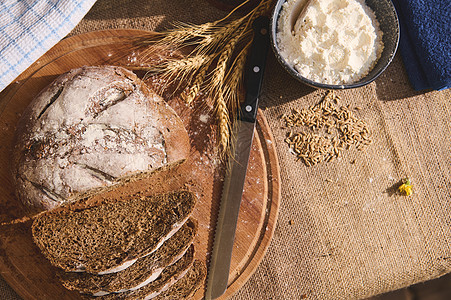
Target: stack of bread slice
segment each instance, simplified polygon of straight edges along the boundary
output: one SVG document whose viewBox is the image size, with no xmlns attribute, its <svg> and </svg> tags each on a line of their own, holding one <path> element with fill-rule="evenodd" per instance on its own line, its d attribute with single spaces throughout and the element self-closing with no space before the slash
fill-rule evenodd
<svg viewBox="0 0 451 300">
<path fill-rule="evenodd" d="M 102 299 L 184 299 L 192 296 L 203 283 L 206 273 L 204 264 L 194 259 L 194 247 L 193 243 L 197 230 L 197 222 L 190 216 L 196 203 L 195 195 L 186 190 L 151 196 L 132 195 L 129 199 L 123 199 L 84 209 L 71 209 L 70 205 L 62 209 L 48 212 L 37 217 L 32 224 L 32 233 L 34 241 L 46 258 L 55 266 L 59 268 L 58 276 L 65 287 L 71 290 L 77 290 L 86 295 Z"/>
<path fill-rule="evenodd" d="M 58 277 L 67 289 L 80 291 L 83 295 L 108 299 L 182 299 L 190 297 L 204 281 L 206 271 L 203 263 L 195 260 L 193 241 L 197 231 L 197 224 L 191 215 L 196 202 L 195 195 L 187 191 L 169 191 L 165 194 L 147 196 L 132 194 L 95 205 L 86 205 L 85 200 L 133 180 L 149 177 L 155 172 L 182 163 L 190 153 L 189 137 L 182 121 L 171 107 L 133 73 L 121 67 L 111 66 L 99 66 L 74 69 L 60 76 L 37 96 L 23 113 L 16 130 L 15 145 L 12 151 L 12 173 L 18 199 L 31 214 L 40 211 L 32 225 L 33 240 L 50 263 L 58 268 Z"/>
</svg>

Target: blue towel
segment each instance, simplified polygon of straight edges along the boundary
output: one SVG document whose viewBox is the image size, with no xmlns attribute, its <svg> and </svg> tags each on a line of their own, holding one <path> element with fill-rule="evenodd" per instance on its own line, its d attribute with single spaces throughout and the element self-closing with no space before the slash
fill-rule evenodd
<svg viewBox="0 0 451 300">
<path fill-rule="evenodd" d="M 393 0 L 398 14 L 401 29 L 400 44 L 400 49 L 407 73 L 414 89 L 419 90 L 432 89 L 439 90 L 451 87 L 451 0 Z"/>
</svg>

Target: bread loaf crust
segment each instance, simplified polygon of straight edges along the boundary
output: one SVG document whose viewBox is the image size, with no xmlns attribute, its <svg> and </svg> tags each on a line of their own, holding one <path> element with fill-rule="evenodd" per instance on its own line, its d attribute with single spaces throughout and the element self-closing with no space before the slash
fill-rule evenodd
<svg viewBox="0 0 451 300">
<path fill-rule="evenodd" d="M 28 210 L 33 212 L 52 209 L 66 202 L 76 200 L 77 196 L 88 191 L 113 186 L 122 180 L 166 166 L 180 162 L 187 158 L 189 151 L 188 135 L 180 119 L 172 108 L 167 105 L 165 101 L 151 90 L 133 73 L 121 67 L 101 66 L 75 69 L 59 77 L 38 95 L 27 108 L 18 124 L 12 158 L 12 170 L 18 198 L 23 202 Z"/>
</svg>

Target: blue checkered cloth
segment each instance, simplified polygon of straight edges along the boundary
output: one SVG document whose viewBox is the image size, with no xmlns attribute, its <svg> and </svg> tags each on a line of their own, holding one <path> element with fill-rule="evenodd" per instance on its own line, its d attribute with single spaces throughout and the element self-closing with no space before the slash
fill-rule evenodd
<svg viewBox="0 0 451 300">
<path fill-rule="evenodd" d="M 39 59 L 42 55 L 70 32 L 75 27 L 94 4 L 96 0 L 0 0 L 0 92 L 34 62 Z"/>
</svg>

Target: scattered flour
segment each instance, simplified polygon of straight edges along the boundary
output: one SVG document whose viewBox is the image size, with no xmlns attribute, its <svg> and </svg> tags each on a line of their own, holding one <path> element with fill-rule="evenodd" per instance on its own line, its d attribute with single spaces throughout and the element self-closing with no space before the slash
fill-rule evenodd
<svg viewBox="0 0 451 300">
<path fill-rule="evenodd" d="M 379 29 L 379 24 L 372 10 L 364 4 L 363 0 L 313 0 L 307 9 L 304 18 L 297 20 L 293 31 L 289 25 L 290 13 L 297 1 L 306 1 L 304 0 L 289 0 L 284 3 L 278 23 L 277 41 L 283 58 L 291 65 L 304 77 L 317 82 L 332 84 L 343 84 L 355 82 L 367 75 L 379 58 L 383 48 L 382 33 Z"/>
<path fill-rule="evenodd" d="M 206 123 L 208 122 L 209 116 L 207 114 L 203 114 L 199 116 L 199 118 L 201 122 Z"/>
</svg>

